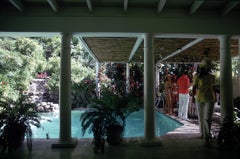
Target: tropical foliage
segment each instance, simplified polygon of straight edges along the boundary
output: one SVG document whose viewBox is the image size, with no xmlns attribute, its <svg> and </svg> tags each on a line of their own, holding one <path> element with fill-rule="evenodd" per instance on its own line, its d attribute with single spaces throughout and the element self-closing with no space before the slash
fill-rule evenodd
<svg viewBox="0 0 240 159">
<path fill-rule="evenodd" d="M 125 64 L 117 63 L 107 63 L 103 65 L 103 72 L 109 80 L 101 81 L 102 82 L 104 86 L 102 87 L 108 87 L 115 93 L 121 95 L 125 95 L 126 93 L 126 66 Z M 130 90 L 129 94 L 131 94 L 139 97 L 139 98 L 143 97 L 143 64 L 137 63 L 131 63 L 129 64 L 130 68 Z"/>
<path fill-rule="evenodd" d="M 33 78 L 39 73 L 46 72 L 49 78 L 48 85 L 49 89 L 53 92 L 57 92 L 59 88 L 60 59 L 61 45 L 61 37 L 43 38 L 9 38 L 5 37 L 0 39 L 0 95 L 6 97 L 17 99 L 18 94 L 18 90 L 22 90 L 23 92 L 28 89 L 30 83 Z M 72 42 L 71 62 L 72 70 L 72 84 L 73 96 L 78 96 L 78 94 L 83 94 L 81 91 L 85 89 L 77 89 L 82 86 L 86 77 L 94 80 L 94 70 L 93 68 L 95 64 L 93 60 L 81 47 L 77 39 L 73 37 Z M 80 101 L 84 101 L 87 99 L 78 98 L 78 102 L 72 103 L 81 106 L 82 106 Z"/>
<path fill-rule="evenodd" d="M 240 78 L 240 57 L 236 57 L 234 58 L 232 63 L 233 63 L 232 67 L 234 75 L 234 77 L 239 78 Z"/>
<path fill-rule="evenodd" d="M 120 127 L 123 131 L 124 130 L 126 119 L 127 116 L 133 112 L 139 110 L 141 102 L 140 102 L 138 97 L 130 95 L 124 95 L 116 94 L 110 90 L 108 89 L 104 89 L 101 93 L 101 97 L 99 98 L 93 98 L 91 104 L 86 111 L 82 113 L 80 118 L 81 122 L 82 129 L 83 135 L 88 131 L 88 133 L 93 133 L 95 141 L 95 147 L 96 147 L 100 146 L 98 144 L 105 139 L 106 135 L 108 137 L 107 140 L 110 144 L 119 144 L 122 135 L 121 131 L 120 134 L 119 141 L 115 142 L 116 141 L 110 141 L 109 138 L 108 131 L 112 128 L 116 129 Z"/>
<path fill-rule="evenodd" d="M 42 48 L 37 43 L 26 38 L 0 38 L 0 95 L 11 98 L 17 98 L 18 92 L 15 90 L 26 90 L 28 87 L 31 80 L 34 76 L 36 72 L 44 70 L 45 65 L 45 59 L 42 54 L 43 52 Z"/>
<path fill-rule="evenodd" d="M 28 145 L 29 150 L 31 150 L 32 146 L 32 134 L 31 125 L 38 127 L 40 127 L 40 119 L 41 119 L 37 111 L 36 112 L 36 108 L 35 104 L 29 102 L 27 97 L 23 95 L 19 95 L 19 98 L 15 100 L 8 98 L 1 98 L 0 101 L 0 144 L 2 148 L 1 152 L 6 150 L 11 151 L 20 147 L 23 143 L 24 138 L 26 137 Z"/>
</svg>

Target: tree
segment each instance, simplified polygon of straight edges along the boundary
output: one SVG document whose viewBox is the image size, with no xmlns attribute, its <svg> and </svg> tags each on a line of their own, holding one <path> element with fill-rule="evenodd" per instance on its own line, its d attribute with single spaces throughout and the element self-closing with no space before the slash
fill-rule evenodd
<svg viewBox="0 0 240 159">
<path fill-rule="evenodd" d="M 28 89 L 29 83 L 34 76 L 37 71 L 45 69 L 44 67 L 45 63 L 45 59 L 42 55 L 43 51 L 41 46 L 36 42 L 27 38 L 0 38 L 0 80 L 1 84 L 0 89 L 0 95 L 5 96 L 11 97 L 16 99 L 19 94 L 19 92 L 23 92 L 24 90 Z"/>
<path fill-rule="evenodd" d="M 25 90 L 27 90 L 31 81 L 38 73 L 47 72 L 50 78 L 49 77 L 48 85 L 51 91 L 56 92 L 59 88 L 60 63 L 61 41 L 61 37 L 58 36 L 49 38 L 48 37 L 36 38 L 12 38 L 8 37 L 0 38 L 0 95 L 9 96 L 16 98 L 18 95 L 19 91 L 22 92 Z M 83 48 L 80 44 L 77 38 L 74 37 L 72 40 L 71 48 L 71 64 L 72 70 L 71 74 L 72 86 L 72 92 L 74 97 L 76 97 L 80 94 L 88 92 L 94 92 L 89 88 L 94 89 L 91 85 L 91 87 L 85 84 L 86 79 L 92 81 L 95 79 L 94 70 L 95 63 L 93 59 Z M 73 104 L 81 103 L 79 101 L 88 100 L 82 98 L 75 98 L 79 102 Z"/>
</svg>

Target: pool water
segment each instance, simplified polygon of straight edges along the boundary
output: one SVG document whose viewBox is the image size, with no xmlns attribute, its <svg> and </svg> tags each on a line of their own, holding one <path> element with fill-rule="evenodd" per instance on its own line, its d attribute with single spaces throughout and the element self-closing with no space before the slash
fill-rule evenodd
<svg viewBox="0 0 240 159">
<path fill-rule="evenodd" d="M 32 127 L 33 133 L 33 138 L 46 138 L 48 134 L 49 139 L 50 138 L 59 138 L 59 116 L 58 112 L 53 112 L 55 113 L 41 113 L 41 117 L 44 119 L 41 122 L 41 126 L 40 128 Z M 144 136 L 144 112 L 145 111 L 141 110 L 140 111 L 134 112 L 127 117 L 126 121 L 126 125 L 124 133 L 124 137 L 140 137 Z M 181 126 L 182 126 L 182 124 L 175 120 L 161 113 L 156 111 L 155 114 L 155 120 L 156 136 L 160 136 L 165 134 Z M 83 137 L 82 134 L 80 120 L 80 116 L 83 111 L 77 111 L 75 110 L 71 112 L 72 120 L 72 137 L 77 138 L 93 138 L 93 134 L 88 134 L 88 130 Z"/>
</svg>

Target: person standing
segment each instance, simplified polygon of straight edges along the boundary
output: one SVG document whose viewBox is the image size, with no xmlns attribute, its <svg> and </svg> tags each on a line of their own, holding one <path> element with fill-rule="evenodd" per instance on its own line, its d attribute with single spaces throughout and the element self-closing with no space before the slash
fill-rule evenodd
<svg viewBox="0 0 240 159">
<path fill-rule="evenodd" d="M 189 94 L 190 80 L 187 75 L 188 73 L 188 71 L 186 70 L 184 70 L 183 74 L 178 78 L 177 83 L 179 95 L 179 100 L 178 117 L 179 117 L 183 119 L 188 120 L 188 112 L 189 98 Z"/>
<path fill-rule="evenodd" d="M 178 100 L 180 100 L 178 98 L 179 94 L 178 96 L 178 91 L 177 80 L 176 75 L 173 75 L 173 79 L 172 77 L 173 83 L 172 95 L 173 99 L 173 111 L 175 107 L 177 107 Z"/>
<path fill-rule="evenodd" d="M 204 144 L 208 147 L 211 146 L 211 132 L 210 134 L 212 117 L 214 106 L 215 101 L 216 103 L 216 94 L 214 90 L 215 80 L 215 76 L 211 74 L 210 73 L 210 61 L 206 61 L 200 68 L 200 72 L 194 77 L 193 88 L 193 93 L 192 102 L 195 103 L 195 93 L 196 95 L 196 104 L 198 109 L 199 125 L 201 136 L 204 140 Z"/>
<path fill-rule="evenodd" d="M 172 97 L 173 83 L 172 77 L 169 73 L 167 76 L 166 74 L 166 79 L 164 85 L 164 89 L 166 96 L 166 102 L 164 110 L 166 114 L 174 115 L 173 114 L 173 95 Z"/>
</svg>

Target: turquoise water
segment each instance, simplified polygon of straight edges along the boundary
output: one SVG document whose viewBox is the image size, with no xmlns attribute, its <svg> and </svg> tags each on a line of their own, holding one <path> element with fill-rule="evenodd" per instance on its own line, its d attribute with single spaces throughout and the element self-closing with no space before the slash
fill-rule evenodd
<svg viewBox="0 0 240 159">
<path fill-rule="evenodd" d="M 58 138 L 59 136 L 59 114 L 56 112 L 52 113 L 41 113 L 41 115 L 44 120 L 41 121 L 41 128 L 32 127 L 33 133 L 33 138 L 46 138 L 46 133 L 51 138 Z M 129 115 L 126 120 L 126 125 L 124 135 L 124 137 L 139 137 L 144 136 L 144 111 L 140 110 Z M 182 126 L 182 124 L 168 117 L 161 113 L 156 111 L 155 118 L 156 118 L 155 122 L 156 130 L 156 136 L 160 136 L 165 134 L 181 126 Z M 87 131 L 83 137 L 82 135 L 80 121 L 80 114 L 84 111 L 77 111 L 73 110 L 71 114 L 72 114 L 72 137 L 77 138 L 92 138 L 93 136 L 92 134 L 88 134 L 88 132 Z"/>
</svg>

